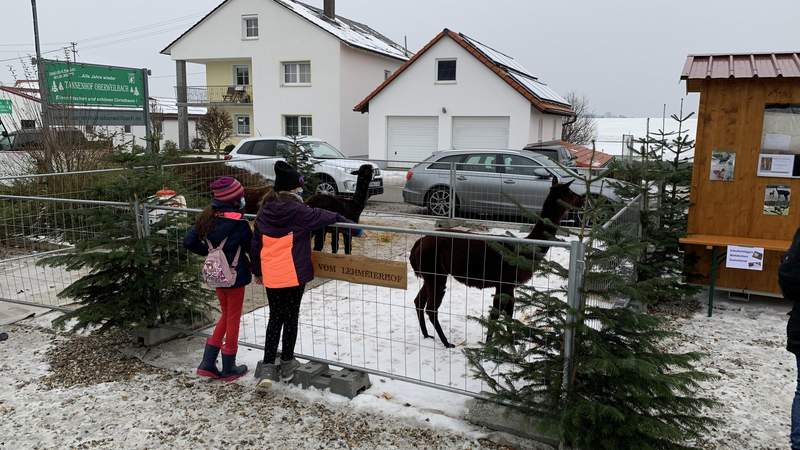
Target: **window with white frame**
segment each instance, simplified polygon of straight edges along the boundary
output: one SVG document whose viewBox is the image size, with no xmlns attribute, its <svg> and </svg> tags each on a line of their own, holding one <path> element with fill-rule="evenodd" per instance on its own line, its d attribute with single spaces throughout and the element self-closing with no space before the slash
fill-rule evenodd
<svg viewBox="0 0 800 450">
<path fill-rule="evenodd" d="M 283 85 L 306 86 L 311 84 L 311 75 L 310 62 L 306 61 L 304 62 L 283 62 L 282 65 L 283 79 Z"/>
<path fill-rule="evenodd" d="M 237 86 L 247 86 L 250 84 L 249 69 L 248 65 L 234 65 L 233 68 L 234 84 Z"/>
<path fill-rule="evenodd" d="M 240 136 L 250 136 L 250 115 L 235 115 L 236 134 Z"/>
<path fill-rule="evenodd" d="M 312 120 L 311 116 L 288 115 L 284 117 L 284 134 L 287 136 L 313 136 Z"/>
<path fill-rule="evenodd" d="M 437 62 L 437 82 L 451 83 L 456 81 L 456 59 L 438 59 Z"/>
<path fill-rule="evenodd" d="M 246 15 L 242 17 L 242 39 L 257 39 L 259 35 L 258 22 L 258 17 L 255 15 Z"/>
</svg>

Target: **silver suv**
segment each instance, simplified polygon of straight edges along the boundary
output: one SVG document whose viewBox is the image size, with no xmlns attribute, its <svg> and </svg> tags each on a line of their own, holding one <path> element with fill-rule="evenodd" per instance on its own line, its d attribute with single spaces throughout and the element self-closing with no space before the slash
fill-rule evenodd
<svg viewBox="0 0 800 450">
<path fill-rule="evenodd" d="M 381 173 L 377 165 L 361 160 L 348 159 L 336 148 L 324 141 L 313 138 L 303 138 L 297 141 L 300 146 L 306 146 L 310 149 L 314 159 L 318 163 L 315 167 L 316 174 L 319 178 L 318 192 L 334 195 L 339 194 L 351 194 L 355 192 L 358 170 L 361 165 L 372 164 L 374 169 L 373 176 L 369 189 L 369 196 L 382 194 L 384 189 Z M 284 159 L 279 156 L 292 149 L 293 141 L 286 137 L 255 137 L 242 140 L 225 158 L 233 166 L 260 174 L 269 180 L 275 180 L 274 165 L 276 161 Z"/>
<path fill-rule="evenodd" d="M 450 216 L 450 202 L 451 187 L 455 195 L 454 204 L 458 213 L 501 216 L 519 214 L 518 203 L 527 209 L 540 211 L 551 187 L 553 175 L 563 182 L 574 180 L 571 189 L 578 194 L 586 194 L 586 184 L 573 173 L 560 167 L 544 156 L 534 152 L 523 150 L 474 149 L 470 150 L 453 150 L 437 152 L 408 171 L 402 197 L 406 203 L 427 207 L 430 214 L 438 216 Z M 591 193 L 601 195 L 615 201 L 620 200 L 611 185 L 607 182 L 592 184 Z"/>
</svg>

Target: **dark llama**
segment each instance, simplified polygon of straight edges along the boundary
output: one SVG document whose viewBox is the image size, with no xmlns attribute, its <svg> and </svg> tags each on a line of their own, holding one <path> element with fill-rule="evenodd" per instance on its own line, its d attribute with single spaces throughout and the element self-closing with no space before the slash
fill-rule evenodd
<svg viewBox="0 0 800 450">
<path fill-rule="evenodd" d="M 365 164 L 359 167 L 355 192 L 352 198 L 339 195 L 316 194 L 307 200 L 306 204 L 311 207 L 324 209 L 338 213 L 355 223 L 359 222 L 360 216 L 365 206 L 368 196 L 369 185 L 373 177 L 373 167 L 369 164 Z M 343 236 L 345 254 L 351 254 L 352 246 L 352 229 L 337 230 L 331 226 L 314 232 L 314 251 L 321 251 L 324 246 L 326 233 L 331 233 L 331 253 L 337 253 L 339 245 L 339 233 Z"/>
<path fill-rule="evenodd" d="M 448 274 L 463 285 L 480 289 L 495 288 L 490 316 L 492 320 L 498 320 L 501 310 L 509 316 L 513 315 L 515 288 L 531 279 L 534 272 L 506 262 L 504 256 L 496 250 L 486 241 L 430 236 L 425 236 L 414 243 L 409 256 L 410 263 L 416 275 L 423 279 L 423 284 L 414 301 L 421 331 L 425 338 L 434 338 L 428 334 L 423 313 L 427 314 L 444 346 L 450 348 L 455 347 L 445 337 L 438 318 L 438 311 L 445 293 Z M 584 197 L 570 191 L 571 182 L 560 184 L 555 176 L 540 216 L 526 239 L 546 240 L 554 238 L 559 224 L 568 209 L 583 207 Z M 550 246 L 541 245 L 534 248 L 533 262 L 542 261 Z M 492 339 L 490 331 L 486 340 Z M 466 233 L 459 230 L 444 230 Z"/>
</svg>

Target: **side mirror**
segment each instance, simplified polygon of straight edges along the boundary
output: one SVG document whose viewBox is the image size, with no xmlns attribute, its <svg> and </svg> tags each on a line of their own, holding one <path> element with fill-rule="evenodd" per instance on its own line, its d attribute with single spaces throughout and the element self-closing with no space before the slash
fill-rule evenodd
<svg viewBox="0 0 800 450">
<path fill-rule="evenodd" d="M 534 175 L 542 179 L 546 179 L 551 177 L 551 175 L 546 169 L 542 168 L 537 168 L 535 169 L 534 170 Z"/>
</svg>

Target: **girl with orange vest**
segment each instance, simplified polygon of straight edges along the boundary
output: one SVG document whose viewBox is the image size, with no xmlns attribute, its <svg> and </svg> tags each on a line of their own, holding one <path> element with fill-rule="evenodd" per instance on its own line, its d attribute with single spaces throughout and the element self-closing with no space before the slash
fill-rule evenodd
<svg viewBox="0 0 800 450">
<path fill-rule="evenodd" d="M 304 204 L 301 196 L 304 183 L 303 177 L 283 160 L 275 163 L 275 186 L 264 197 L 262 206 L 256 219 L 251 251 L 252 269 L 257 281 L 262 282 L 266 289 L 270 313 L 267 327 L 263 365 L 270 365 L 275 363 L 281 331 L 283 336 L 279 375 L 284 382 L 290 380 L 299 364 L 294 358 L 294 350 L 297 334 L 300 305 L 305 285 L 314 278 L 311 260 L 310 232 L 340 222 L 351 222 L 344 217 L 336 213 L 321 209 L 311 208 Z"/>
</svg>

